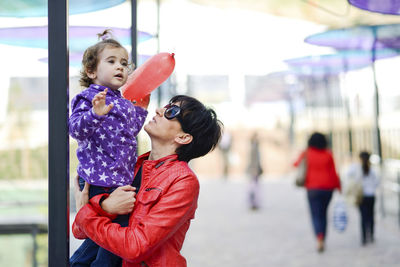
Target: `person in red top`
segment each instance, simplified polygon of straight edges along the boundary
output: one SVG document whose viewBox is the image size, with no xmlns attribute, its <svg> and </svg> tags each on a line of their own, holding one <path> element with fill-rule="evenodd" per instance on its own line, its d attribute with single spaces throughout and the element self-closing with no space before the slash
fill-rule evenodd
<svg viewBox="0 0 400 267">
<path fill-rule="evenodd" d="M 298 159 L 294 165 L 298 166 L 302 160 L 306 160 L 306 173 L 305 186 L 307 190 L 307 195 L 314 231 L 317 238 L 317 249 L 320 253 L 324 251 L 324 242 L 326 238 L 327 220 L 327 210 L 332 197 L 333 191 L 336 189 L 341 190 L 340 180 L 335 168 L 334 160 L 331 151 L 327 147 L 328 143 L 326 138 L 322 133 L 314 132 L 308 140 L 308 147 L 306 151 L 302 152 Z"/>
<path fill-rule="evenodd" d="M 185 259 L 180 253 L 186 234 L 196 210 L 199 191 L 199 183 L 195 174 L 188 166 L 188 162 L 192 159 L 205 155 L 216 147 L 221 137 L 222 123 L 217 119 L 216 114 L 212 109 L 206 107 L 196 99 L 186 96 L 174 96 L 169 104 L 156 110 L 156 116 L 143 127 L 151 139 L 151 151 L 139 157 L 136 164 L 134 181 L 132 186 L 128 185 L 118 188 L 110 194 L 98 195 L 88 200 L 88 184 L 86 184 L 82 192 L 75 188 L 76 203 L 78 211 L 73 226 L 73 233 L 75 237 L 80 239 L 88 237 L 100 246 L 122 258 L 122 267 L 141 267 L 145 266 L 158 267 L 187 267 Z M 128 227 L 122 227 L 117 223 L 111 222 L 117 215 L 130 213 L 129 223 Z M 135 195 L 135 188 L 138 189 Z"/>
</svg>

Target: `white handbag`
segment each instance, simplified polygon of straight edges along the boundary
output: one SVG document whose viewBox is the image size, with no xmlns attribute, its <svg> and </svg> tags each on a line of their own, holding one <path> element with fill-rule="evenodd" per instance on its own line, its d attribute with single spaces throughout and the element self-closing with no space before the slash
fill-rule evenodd
<svg viewBox="0 0 400 267">
<path fill-rule="evenodd" d="M 333 224 L 335 229 L 339 232 L 344 232 L 347 226 L 348 219 L 346 205 L 344 200 L 340 198 L 334 203 L 333 212 Z"/>
</svg>

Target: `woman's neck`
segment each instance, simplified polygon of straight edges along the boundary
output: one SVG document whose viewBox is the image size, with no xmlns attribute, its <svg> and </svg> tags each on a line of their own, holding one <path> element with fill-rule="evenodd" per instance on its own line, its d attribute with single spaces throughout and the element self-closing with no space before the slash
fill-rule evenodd
<svg viewBox="0 0 400 267">
<path fill-rule="evenodd" d="M 155 140 L 151 140 L 151 149 L 150 154 L 148 159 L 151 160 L 157 160 L 164 157 L 174 154 L 176 154 L 176 148 L 177 148 L 175 143 L 171 144 L 166 144 Z"/>
</svg>

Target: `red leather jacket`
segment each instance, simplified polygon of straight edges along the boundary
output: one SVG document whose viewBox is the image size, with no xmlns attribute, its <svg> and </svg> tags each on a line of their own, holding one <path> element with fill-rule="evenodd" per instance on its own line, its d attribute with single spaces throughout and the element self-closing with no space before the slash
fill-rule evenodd
<svg viewBox="0 0 400 267">
<path fill-rule="evenodd" d="M 102 247 L 123 258 L 123 267 L 149 266 L 176 267 L 186 266 L 186 260 L 180 253 L 187 231 L 190 225 L 190 220 L 194 218 L 199 192 L 199 181 L 186 162 L 177 160 L 177 155 L 171 155 L 155 161 L 147 160 L 149 152 L 138 158 L 135 170 L 135 176 L 139 166 L 143 163 L 141 187 L 136 197 L 135 206 L 131 214 L 128 227 L 122 227 L 118 224 L 110 221 L 116 217 L 101 209 L 99 202 L 104 195 L 99 195 L 91 199 L 89 204 L 85 205 L 77 214 L 73 226 L 73 233 L 76 238 L 83 239 L 88 237 Z"/>
</svg>

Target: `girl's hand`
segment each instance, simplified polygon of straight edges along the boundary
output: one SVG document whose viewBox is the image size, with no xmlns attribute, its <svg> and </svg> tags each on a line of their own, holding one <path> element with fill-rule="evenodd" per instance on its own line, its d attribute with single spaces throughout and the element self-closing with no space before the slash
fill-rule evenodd
<svg viewBox="0 0 400 267">
<path fill-rule="evenodd" d="M 74 192 L 76 207 L 76 212 L 77 212 L 85 205 L 89 202 L 89 189 L 90 185 L 86 182 L 85 181 L 85 185 L 82 191 L 80 191 L 79 182 L 78 183 L 79 177 L 80 176 L 77 176 L 74 182 Z"/>
<path fill-rule="evenodd" d="M 107 87 L 104 91 L 100 92 L 94 96 L 93 101 L 92 99 L 93 110 L 97 115 L 102 116 L 108 114 L 108 112 L 112 109 L 114 104 L 112 103 L 111 103 L 108 105 L 106 105 L 106 101 L 105 100 L 108 89 Z"/>
<path fill-rule="evenodd" d="M 135 192 L 136 188 L 129 185 L 119 187 L 110 194 L 101 204 L 102 209 L 111 214 L 116 214 L 120 215 L 129 213 L 133 210 L 134 204 L 136 200 L 135 197 L 136 193 Z"/>
</svg>

